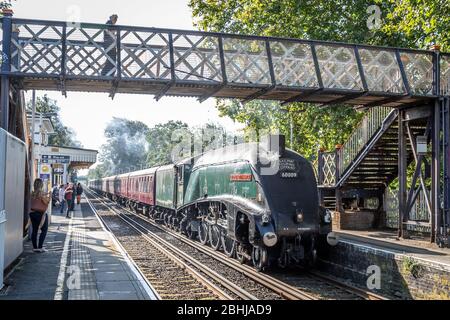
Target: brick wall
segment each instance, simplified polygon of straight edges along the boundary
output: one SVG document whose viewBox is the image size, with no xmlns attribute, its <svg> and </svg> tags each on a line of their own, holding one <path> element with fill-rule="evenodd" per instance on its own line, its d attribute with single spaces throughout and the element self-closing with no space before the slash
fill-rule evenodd
<svg viewBox="0 0 450 320">
<path fill-rule="evenodd" d="M 395 299 L 441 299 L 450 300 L 450 267 L 443 265 L 413 258 L 403 254 L 399 254 L 387 251 L 341 241 L 337 246 L 333 247 L 326 253 L 320 253 L 319 258 L 318 268 L 325 272 L 340 278 L 351 280 L 354 284 L 362 288 L 367 289 L 367 282 L 369 275 L 367 272 L 367 268 L 372 265 L 379 266 L 381 273 L 381 286 L 380 290 L 371 290 L 382 295 L 386 295 Z"/>
<path fill-rule="evenodd" d="M 369 211 L 345 211 L 344 213 L 334 212 L 332 221 L 333 225 L 333 230 L 365 230 L 369 229 L 373 227 L 374 217 L 374 213 Z"/>
</svg>

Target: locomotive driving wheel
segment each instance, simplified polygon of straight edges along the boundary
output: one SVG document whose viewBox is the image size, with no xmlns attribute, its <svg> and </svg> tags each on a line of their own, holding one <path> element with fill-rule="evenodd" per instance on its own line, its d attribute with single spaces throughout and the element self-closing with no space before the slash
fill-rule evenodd
<svg viewBox="0 0 450 320">
<path fill-rule="evenodd" d="M 238 243 L 236 245 L 236 257 L 238 261 L 242 264 L 248 263 L 247 262 L 248 260 L 247 255 L 248 257 L 245 247 Z"/>
<path fill-rule="evenodd" d="M 216 250 L 216 251 L 220 249 L 221 243 L 221 231 L 220 227 L 216 225 L 212 225 L 211 227 L 210 225 L 209 232 L 210 244 L 213 249 Z"/>
<path fill-rule="evenodd" d="M 226 235 L 222 234 L 221 241 L 222 239 L 222 246 L 225 254 L 229 257 L 234 257 L 236 250 L 236 241 L 230 238 Z"/>
<path fill-rule="evenodd" d="M 189 239 L 195 240 L 197 237 L 197 233 L 198 233 L 195 229 L 194 231 L 190 225 L 186 228 L 186 235 L 187 235 Z"/>
<path fill-rule="evenodd" d="M 254 266 L 258 271 L 262 271 L 268 264 L 268 256 L 267 249 L 263 247 L 255 246 L 252 250 L 252 261 Z"/>
<path fill-rule="evenodd" d="M 208 238 L 209 232 L 208 224 L 203 221 L 201 221 L 199 226 L 198 235 L 200 243 L 204 244 L 204 245 L 208 242 Z"/>
</svg>

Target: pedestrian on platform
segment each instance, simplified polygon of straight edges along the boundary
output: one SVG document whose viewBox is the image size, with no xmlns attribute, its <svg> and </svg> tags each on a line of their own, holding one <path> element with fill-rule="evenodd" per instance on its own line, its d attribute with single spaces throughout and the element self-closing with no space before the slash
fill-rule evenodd
<svg viewBox="0 0 450 320">
<path fill-rule="evenodd" d="M 57 185 L 55 185 L 52 189 L 52 207 L 55 207 L 58 202 L 59 204 L 59 189 Z"/>
<path fill-rule="evenodd" d="M 67 205 L 66 218 L 71 218 L 70 213 L 70 211 L 74 211 L 70 209 L 72 209 L 72 200 L 74 197 L 74 193 L 73 186 L 74 185 L 70 184 L 69 185 L 65 190 L 65 198 Z"/>
<path fill-rule="evenodd" d="M 79 184 L 78 182 L 76 191 L 77 197 L 77 204 L 79 205 L 81 200 L 81 196 L 83 192 L 83 189 L 80 182 Z"/>
<path fill-rule="evenodd" d="M 43 180 L 38 178 L 34 182 L 33 190 L 31 194 L 31 211 L 29 215 L 32 228 L 32 233 L 31 238 L 34 252 L 43 252 L 47 251 L 43 246 L 44 241 L 47 233 L 48 227 L 48 220 L 47 211 L 48 207 L 51 197 L 51 193 L 46 193 L 43 191 L 44 185 Z M 39 243 L 37 238 L 39 230 L 41 231 L 39 238 Z"/>
<path fill-rule="evenodd" d="M 114 76 L 115 72 L 110 73 L 112 69 L 116 68 L 117 62 L 117 35 L 116 30 L 111 28 L 112 29 L 105 29 L 103 33 L 103 45 L 104 51 L 106 55 L 106 59 L 104 67 L 101 73 L 102 76 Z M 118 14 L 114 14 L 109 17 L 109 20 L 105 23 L 112 26 L 116 24 L 118 19 Z"/>
<path fill-rule="evenodd" d="M 60 213 L 62 214 L 64 211 L 65 205 L 66 203 L 64 195 L 65 195 L 65 189 L 66 189 L 64 185 L 62 184 L 61 183 L 59 190 L 59 196 L 58 194 L 60 206 Z"/>
</svg>

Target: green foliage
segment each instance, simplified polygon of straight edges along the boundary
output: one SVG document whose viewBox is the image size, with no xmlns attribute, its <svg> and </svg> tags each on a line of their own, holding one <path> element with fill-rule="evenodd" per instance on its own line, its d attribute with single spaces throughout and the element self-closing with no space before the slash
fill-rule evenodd
<svg viewBox="0 0 450 320">
<path fill-rule="evenodd" d="M 408 273 L 412 275 L 415 279 L 422 277 L 423 273 L 423 267 L 417 260 L 412 257 L 408 256 L 405 256 L 402 260 L 402 268 L 404 273 Z"/>
<path fill-rule="evenodd" d="M 52 114 L 50 118 L 54 127 L 55 134 L 49 136 L 49 140 L 48 141 L 49 145 L 59 146 L 64 147 L 82 147 L 81 143 L 76 140 L 76 135 L 74 131 L 70 128 L 64 125 L 60 118 L 60 108 L 57 104 L 56 100 L 50 99 L 46 93 L 44 96 L 36 98 L 36 112 L 45 114 L 46 113 Z M 31 100 L 27 106 L 28 111 L 32 110 Z M 38 116 L 36 121 L 40 121 Z"/>
<path fill-rule="evenodd" d="M 393 5 L 393 9 L 387 13 L 386 17 L 382 26 L 382 32 L 390 38 L 397 38 L 401 40 L 400 45 L 423 48 L 428 48 L 432 45 L 439 44 L 443 51 L 449 51 L 450 47 L 450 2 L 447 0 L 404 0 L 400 1 L 390 0 L 391 5 Z"/>
<path fill-rule="evenodd" d="M 95 168 L 89 169 L 88 176 L 87 174 L 87 179 L 90 180 L 100 179 L 108 175 L 108 171 L 107 164 L 103 163 L 99 163 Z"/>
<path fill-rule="evenodd" d="M 150 129 L 146 139 L 148 143 L 149 147 L 147 155 L 147 165 L 152 166 L 170 163 L 172 160 L 171 156 L 173 148 L 181 141 L 177 139 L 172 140 L 173 134 L 176 130 L 188 131 L 189 127 L 186 123 L 179 121 L 171 121 L 163 124 L 158 124 Z"/>
</svg>

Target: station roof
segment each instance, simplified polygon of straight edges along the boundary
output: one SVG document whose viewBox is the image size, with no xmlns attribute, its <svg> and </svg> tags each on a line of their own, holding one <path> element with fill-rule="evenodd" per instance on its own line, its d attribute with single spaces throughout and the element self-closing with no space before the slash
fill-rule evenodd
<svg viewBox="0 0 450 320">
<path fill-rule="evenodd" d="M 46 146 L 40 146 L 40 152 L 42 155 L 59 156 L 65 156 L 70 158 L 69 166 L 76 169 L 87 169 L 95 163 L 96 163 L 98 151 L 97 150 L 87 149 L 72 147 L 65 147 L 53 146 L 50 145 Z"/>
</svg>

